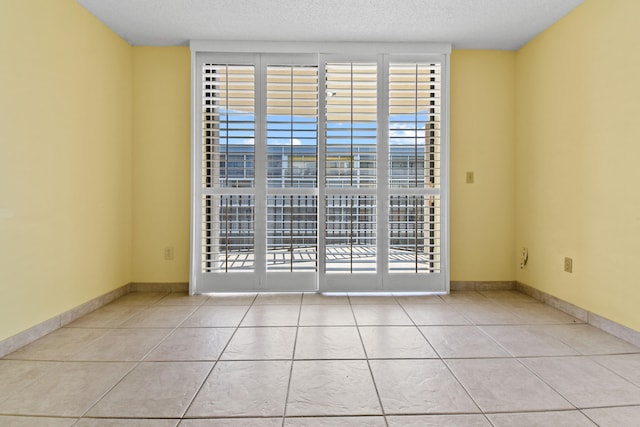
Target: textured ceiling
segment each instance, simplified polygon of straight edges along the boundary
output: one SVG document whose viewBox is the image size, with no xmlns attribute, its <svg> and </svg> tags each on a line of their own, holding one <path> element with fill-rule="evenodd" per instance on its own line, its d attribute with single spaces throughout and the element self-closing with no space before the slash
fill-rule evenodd
<svg viewBox="0 0 640 427">
<path fill-rule="evenodd" d="M 116 33 L 133 45 L 152 45 L 156 46 L 185 45 L 191 39 L 206 40 L 312 41 L 317 42 L 451 42 L 454 48 L 516 50 L 580 4 L 584 0 L 76 0 Z"/>
</svg>

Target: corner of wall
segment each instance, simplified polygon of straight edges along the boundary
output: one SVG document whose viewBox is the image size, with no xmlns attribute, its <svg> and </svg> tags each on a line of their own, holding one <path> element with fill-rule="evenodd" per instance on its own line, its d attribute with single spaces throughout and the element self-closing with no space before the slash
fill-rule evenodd
<svg viewBox="0 0 640 427">
<path fill-rule="evenodd" d="M 0 80 L 0 139 L 3 148 L 0 157 L 0 189 L 1 199 L 0 232 L 3 242 L 0 254 L 0 281 L 3 285 L 0 297 L 0 341 L 131 281 L 131 158 L 132 132 L 131 100 L 132 82 L 131 47 L 73 0 L 0 2 L 2 66 L 3 76 Z"/>
<path fill-rule="evenodd" d="M 514 249 L 515 241 L 515 170 L 514 166 L 515 150 L 515 51 L 453 50 L 451 63 L 451 281 L 514 281 L 516 274 L 515 270 L 516 260 Z M 467 172 L 474 173 L 474 183 L 466 183 Z"/>
<path fill-rule="evenodd" d="M 134 104 L 133 156 L 133 282 L 184 282 L 189 280 L 190 237 L 190 113 L 190 102 L 191 60 L 189 47 L 133 47 Z M 173 259 L 164 259 L 165 248 L 172 248 Z"/>
<path fill-rule="evenodd" d="M 516 58 L 516 126 L 517 138 L 516 161 L 516 248 L 528 247 L 529 264 L 517 273 L 518 281 L 632 329 L 640 330 L 640 313 L 637 309 L 640 293 L 636 284 L 637 243 L 640 239 L 640 196 L 628 188 L 640 180 L 637 163 L 640 153 L 637 137 L 640 132 L 640 99 L 629 94 L 640 92 L 640 54 L 634 41 L 640 37 L 640 28 L 634 20 L 640 13 L 640 3 L 619 1 L 586 1 L 518 51 Z M 564 272 L 564 257 L 572 258 L 572 272 Z"/>
</svg>

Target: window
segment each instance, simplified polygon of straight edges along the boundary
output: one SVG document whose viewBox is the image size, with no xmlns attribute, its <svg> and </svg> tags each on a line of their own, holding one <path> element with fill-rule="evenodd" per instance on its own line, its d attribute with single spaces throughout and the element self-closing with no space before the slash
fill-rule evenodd
<svg viewBox="0 0 640 427">
<path fill-rule="evenodd" d="M 279 54 L 204 52 L 194 49 L 194 147 L 192 257 L 192 293 L 223 290 L 424 291 L 448 291 L 447 228 L 446 55 L 361 53 L 355 54 Z"/>
</svg>

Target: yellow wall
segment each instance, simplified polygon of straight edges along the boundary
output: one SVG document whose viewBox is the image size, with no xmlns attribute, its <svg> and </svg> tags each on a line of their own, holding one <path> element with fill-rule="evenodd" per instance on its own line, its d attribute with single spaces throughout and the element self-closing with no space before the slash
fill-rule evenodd
<svg viewBox="0 0 640 427">
<path fill-rule="evenodd" d="M 640 2 L 633 0 L 586 0 L 583 4 L 520 50 L 517 54 L 517 247 L 529 247 L 529 265 L 516 276 L 520 281 L 636 330 L 640 330 L 640 289 L 636 268 L 640 254 L 640 192 L 636 187 L 640 181 L 640 77 L 640 51 L 636 43 L 640 38 Z M 564 256 L 573 257 L 573 274 L 563 272 Z"/>
<path fill-rule="evenodd" d="M 129 46 L 72 0 L 0 1 L 0 209 L 0 340 L 129 282 L 187 282 L 189 266 L 190 57 L 187 47 L 157 48 Z M 640 175 L 634 162 L 640 157 L 639 130 L 640 55 L 634 43 L 640 36 L 633 17 L 640 16 L 640 3 L 629 0 L 589 0 L 518 52 L 454 50 L 451 60 L 451 279 L 455 281 L 518 280 L 638 330 L 640 292 L 631 269 L 640 239 L 640 192 L 632 190 Z M 523 245 L 529 248 L 530 262 L 524 271 L 517 270 L 517 253 Z M 562 273 L 563 256 L 574 257 L 574 274 Z M 174 261 L 163 260 L 163 248 L 174 246 Z M 475 184 L 465 184 L 465 172 L 475 172 Z"/>
<path fill-rule="evenodd" d="M 515 51 L 476 51 L 454 50 L 451 59 L 451 274 L 451 281 L 510 281 L 515 279 L 516 260 L 514 247 L 515 229 L 515 171 L 514 167 L 515 145 Z M 474 184 L 466 184 L 466 171 L 474 172 L 475 180 Z"/>
<path fill-rule="evenodd" d="M 0 6 L 0 340 L 6 338 L 129 282 L 131 271 L 131 190 L 132 78 L 131 47 L 115 35 L 73 0 L 31 0 L 3 1 Z"/>
<path fill-rule="evenodd" d="M 190 51 L 188 47 L 133 47 L 134 77 L 134 169 L 133 192 L 134 196 L 133 237 L 133 282 L 189 282 L 190 170 Z M 164 259 L 164 249 L 167 245 L 174 248 L 174 260 L 168 261 Z"/>
<path fill-rule="evenodd" d="M 514 151 L 515 53 L 491 51 L 454 51 L 451 69 L 451 155 L 452 159 L 451 236 L 452 280 L 514 280 L 516 264 L 514 246 Z M 189 278 L 189 251 L 190 55 L 187 47 L 134 47 L 134 244 L 133 282 L 187 282 Z M 163 249 L 167 246 L 175 246 L 175 260 L 164 261 Z M 477 182 L 472 185 L 465 184 L 466 170 L 474 170 Z"/>
</svg>

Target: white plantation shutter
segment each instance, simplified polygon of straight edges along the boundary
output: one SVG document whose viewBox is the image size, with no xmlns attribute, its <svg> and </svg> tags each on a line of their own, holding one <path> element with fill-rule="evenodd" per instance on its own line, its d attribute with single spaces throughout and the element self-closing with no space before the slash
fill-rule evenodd
<svg viewBox="0 0 640 427">
<path fill-rule="evenodd" d="M 395 188 L 432 188 L 440 186 L 440 158 L 441 88 L 441 68 L 439 64 L 391 63 L 389 70 L 389 146 L 395 162 L 390 164 L 390 187 Z"/>
<path fill-rule="evenodd" d="M 290 272 L 317 271 L 318 223 L 317 189 L 318 113 L 318 70 L 316 65 L 267 65 L 266 70 L 266 107 L 267 185 L 267 271 L 286 271 Z"/>
<path fill-rule="evenodd" d="M 203 186 L 215 188 L 254 187 L 255 170 L 253 162 L 255 151 L 255 120 L 254 116 L 255 104 L 255 86 L 254 75 L 255 71 L 253 66 L 224 64 L 220 65 L 205 64 L 203 68 L 203 148 Z"/>
<path fill-rule="evenodd" d="M 255 70 L 253 65 L 203 64 L 202 69 L 202 190 L 202 258 L 201 267 L 203 272 L 230 272 L 253 271 L 255 258 L 254 251 L 255 197 L 251 194 L 238 194 L 237 188 L 255 187 Z M 243 253 L 243 257 L 236 257 L 236 253 Z"/>
<path fill-rule="evenodd" d="M 277 290 L 366 291 L 448 291 L 448 283 L 448 59 L 449 47 L 438 46 L 446 53 L 431 55 L 418 54 L 423 44 L 380 45 L 415 52 L 406 54 L 381 54 L 372 46 L 346 46 L 361 51 L 353 55 L 342 45 L 330 45 L 338 54 L 298 54 L 299 43 L 281 50 L 271 43 L 256 45 L 278 53 L 253 53 L 251 44 L 229 43 L 241 50 L 214 53 L 194 51 L 194 127 L 192 187 L 192 237 L 191 292 Z"/>
<path fill-rule="evenodd" d="M 375 188 L 377 184 L 378 80 L 378 62 L 328 62 L 325 67 L 325 201 L 325 260 L 327 273 L 374 273 L 377 268 L 377 212 Z"/>
<path fill-rule="evenodd" d="M 376 183 L 376 175 L 377 159 L 376 154 L 377 132 L 377 63 L 330 63 L 326 65 L 325 84 L 325 104 L 326 130 L 325 134 L 326 154 L 326 180 L 325 185 L 329 188 L 351 188 L 374 187 Z"/>
<path fill-rule="evenodd" d="M 437 63 L 393 63 L 389 64 L 389 199 L 389 271 L 400 273 L 440 273 L 441 241 L 440 200 L 441 172 L 441 140 L 440 136 L 441 114 L 441 65 Z M 411 189 L 412 195 L 405 194 Z"/>
</svg>

